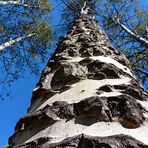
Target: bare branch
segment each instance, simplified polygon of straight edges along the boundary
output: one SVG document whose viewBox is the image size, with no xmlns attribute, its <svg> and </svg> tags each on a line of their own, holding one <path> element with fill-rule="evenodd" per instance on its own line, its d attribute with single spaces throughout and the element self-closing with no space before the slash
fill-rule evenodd
<svg viewBox="0 0 148 148">
<path fill-rule="evenodd" d="M 0 1 L 0 5 L 20 5 L 21 4 L 20 1 Z"/>
<path fill-rule="evenodd" d="M 120 22 L 118 18 L 116 21 L 116 22 L 119 26 L 120 24 L 120 27 L 128 33 L 130 34 L 130 36 L 134 38 L 139 42 L 146 45 L 147 47 L 148 45 L 148 40 L 142 37 L 137 34 L 136 34 L 125 26 L 125 25 Z"/>
<path fill-rule="evenodd" d="M 81 14 L 88 14 L 89 7 L 86 7 L 87 4 L 85 0 L 84 5 L 81 10 Z"/>
<path fill-rule="evenodd" d="M 6 48 L 9 47 L 17 42 L 18 42 L 26 38 L 32 37 L 32 36 L 36 34 L 34 33 L 30 34 L 28 34 L 28 35 L 23 37 L 19 37 L 15 39 L 13 39 L 4 43 L 0 45 L 0 51 L 2 51 Z"/>
<path fill-rule="evenodd" d="M 133 70 L 138 71 L 146 75 L 147 76 L 148 76 L 148 72 L 138 68 L 133 68 Z"/>
<path fill-rule="evenodd" d="M 22 3 L 18 0 L 19 1 L 0 1 L 0 6 L 11 5 L 17 5 L 26 7 L 30 7 L 39 8 L 38 4 L 37 6 L 33 5 L 30 5 Z"/>
<path fill-rule="evenodd" d="M 75 9 L 73 5 L 69 2 L 64 0 L 61 1 L 66 5 L 64 6 L 66 6 L 70 9 L 68 10 L 74 11 L 77 16 L 79 16 L 79 14 Z"/>
</svg>

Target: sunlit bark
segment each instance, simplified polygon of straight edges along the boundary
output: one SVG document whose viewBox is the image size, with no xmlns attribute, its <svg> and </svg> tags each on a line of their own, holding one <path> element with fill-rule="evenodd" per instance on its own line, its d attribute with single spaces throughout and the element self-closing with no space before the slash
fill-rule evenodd
<svg viewBox="0 0 148 148">
<path fill-rule="evenodd" d="M 117 24 L 120 25 L 121 28 L 128 33 L 128 34 L 139 42 L 144 44 L 148 46 L 148 40 L 135 33 L 128 28 L 122 23 L 119 21 L 117 21 Z"/>
<path fill-rule="evenodd" d="M 24 39 L 32 37 L 32 36 L 36 34 L 31 33 L 33 34 L 28 34 L 28 35 L 23 37 L 19 37 L 15 39 L 12 39 L 0 45 L 0 51 L 2 51 L 6 48 L 11 46 L 16 43 L 23 40 Z"/>
</svg>

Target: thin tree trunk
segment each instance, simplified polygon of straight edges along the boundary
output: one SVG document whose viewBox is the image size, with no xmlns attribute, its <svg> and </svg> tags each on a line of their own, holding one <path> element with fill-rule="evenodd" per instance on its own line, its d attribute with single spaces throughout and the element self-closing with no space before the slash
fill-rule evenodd
<svg viewBox="0 0 148 148">
<path fill-rule="evenodd" d="M 14 44 L 23 40 L 24 39 L 32 37 L 32 36 L 36 34 L 34 33 L 30 34 L 26 35 L 28 36 L 20 37 L 16 38 L 8 41 L 0 45 L 0 51 L 3 51 L 5 48 L 10 47 Z"/>
<path fill-rule="evenodd" d="M 32 148 L 33 147 L 49 148 L 54 147 L 59 148 L 63 147 L 75 148 L 73 147 L 82 148 L 102 148 L 124 148 L 131 147 L 138 148 L 147 147 L 148 143 L 148 103 L 147 92 L 144 91 L 143 87 L 139 81 L 134 75 L 129 66 L 129 63 L 123 54 L 118 52 L 111 44 L 108 38 L 104 32 L 93 19 L 86 15 L 82 14 L 76 21 L 66 37 L 61 40 L 54 54 L 49 61 L 41 76 L 40 80 L 33 92 L 30 108 L 28 110 L 28 114 L 20 119 L 17 124 L 15 129 L 15 133 L 9 140 L 10 147 Z"/>
<path fill-rule="evenodd" d="M 6 5 L 11 4 L 15 5 L 18 4 L 16 5 L 20 4 L 20 1 L 0 1 L 0 5 Z"/>
<path fill-rule="evenodd" d="M 121 28 L 128 33 L 131 37 L 135 39 L 140 43 L 145 44 L 147 47 L 148 45 L 148 40 L 142 37 L 137 34 L 136 34 L 128 28 L 123 24 L 122 23 L 118 21 L 117 24 L 120 25 Z"/>
<path fill-rule="evenodd" d="M 0 6 L 11 5 L 16 5 L 25 7 L 38 8 L 40 7 L 38 6 L 26 4 L 20 1 L 0 1 Z"/>
</svg>

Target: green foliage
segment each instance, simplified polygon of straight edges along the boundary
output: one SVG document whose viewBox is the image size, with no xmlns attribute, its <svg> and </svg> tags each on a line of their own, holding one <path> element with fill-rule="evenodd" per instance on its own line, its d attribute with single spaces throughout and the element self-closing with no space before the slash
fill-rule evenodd
<svg viewBox="0 0 148 148">
<path fill-rule="evenodd" d="M 137 25 L 135 25 L 134 31 L 136 32 L 134 33 L 141 34 L 145 33 L 145 28 L 144 23 L 143 25 L 140 21 Z"/>
<path fill-rule="evenodd" d="M 44 21 L 42 22 L 40 22 L 35 28 L 35 30 L 39 30 L 37 31 L 41 32 L 39 38 L 38 36 L 38 41 L 42 43 L 50 43 L 50 38 L 49 37 L 51 34 L 51 30 L 49 24 Z"/>
<path fill-rule="evenodd" d="M 39 5 L 42 9 L 46 11 L 50 11 L 51 9 L 51 7 L 49 3 L 49 0 L 39 0 Z"/>
<path fill-rule="evenodd" d="M 28 0 L 24 4 L 18 5 L 0 5 L 0 45 L 1 45 L 15 39 L 22 38 L 20 41 L 17 41 L 10 46 L 8 46 L 2 50 L 0 52 L 1 59 L 0 62 L 0 66 L 2 74 L 0 76 L 1 82 L 0 89 L 0 93 L 3 94 L 5 93 L 5 96 L 8 96 L 9 92 L 4 90 L 8 90 L 7 86 L 11 86 L 11 83 L 17 79 L 23 76 L 23 75 L 26 70 L 30 70 L 32 72 L 30 73 L 38 74 L 39 70 L 39 65 L 47 59 L 48 55 L 48 51 L 50 47 L 52 34 L 51 31 L 49 19 L 50 16 L 51 6 L 48 0 L 39 0 L 39 2 L 32 1 Z"/>
<path fill-rule="evenodd" d="M 4 144 L 2 148 L 7 148 L 8 146 L 8 144 L 5 144 L 5 146 Z"/>
</svg>

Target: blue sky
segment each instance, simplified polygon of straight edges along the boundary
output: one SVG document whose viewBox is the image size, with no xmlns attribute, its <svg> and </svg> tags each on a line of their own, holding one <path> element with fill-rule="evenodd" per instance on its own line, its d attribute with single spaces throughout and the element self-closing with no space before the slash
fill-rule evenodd
<svg viewBox="0 0 148 148">
<path fill-rule="evenodd" d="M 15 82 L 12 88 L 13 94 L 13 98 L 7 99 L 3 100 L 5 101 L 0 101 L 0 140 L 0 148 L 5 144 L 7 144 L 8 140 L 8 137 L 13 134 L 15 125 L 16 123 L 22 115 L 25 115 L 28 107 L 29 107 L 32 93 L 32 91 L 34 88 L 39 79 L 39 77 L 34 77 L 36 76 L 29 74 L 31 73 L 26 73 L 25 78 L 26 79 L 21 79 Z M 51 19 L 53 19 L 54 24 L 58 24 L 58 11 L 54 11 L 53 13 L 55 17 Z M 145 8 L 148 8 L 148 0 L 141 0 Z M 42 69 L 44 66 L 43 64 Z"/>
<path fill-rule="evenodd" d="M 29 76 L 25 79 L 23 79 L 16 82 L 13 86 L 13 94 L 14 94 L 12 99 L 5 99 L 4 101 L 0 101 L 0 116 L 1 120 L 0 131 L 0 148 L 2 147 L 2 145 L 6 144 L 9 136 L 13 133 L 15 125 L 18 120 L 20 116 L 24 115 L 26 113 L 26 109 L 27 109 L 30 103 L 31 93 L 32 95 L 32 90 L 35 86 L 35 85 L 38 80 L 33 76 Z"/>
</svg>

